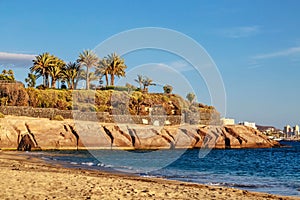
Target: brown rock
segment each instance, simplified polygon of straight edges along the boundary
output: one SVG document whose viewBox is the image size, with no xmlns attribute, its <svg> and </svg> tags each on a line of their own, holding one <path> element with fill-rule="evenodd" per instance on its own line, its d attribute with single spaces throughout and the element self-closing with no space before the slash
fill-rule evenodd
<svg viewBox="0 0 300 200">
<path fill-rule="evenodd" d="M 23 117 L 8 116 L 0 121 L 0 148 L 11 148 L 23 150 L 31 150 L 35 148 L 48 149 L 65 149 L 90 148 L 108 148 L 153 149 L 159 149 L 163 148 L 167 149 L 178 148 L 218 148 L 222 149 L 229 148 L 266 148 L 280 146 L 277 142 L 269 139 L 257 130 L 249 127 L 239 125 L 217 126 L 202 126 L 192 125 L 159 127 L 147 125 L 130 125 L 102 124 L 96 122 L 80 121 L 64 120 L 66 121 L 52 121 L 48 119 Z"/>
</svg>

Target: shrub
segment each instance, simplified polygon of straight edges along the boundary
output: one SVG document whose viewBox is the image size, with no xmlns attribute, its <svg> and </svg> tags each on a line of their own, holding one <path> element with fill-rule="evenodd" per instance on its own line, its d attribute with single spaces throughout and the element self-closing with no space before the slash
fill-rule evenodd
<svg viewBox="0 0 300 200">
<path fill-rule="evenodd" d="M 161 99 L 163 102 L 168 102 L 169 100 L 170 99 L 166 96 L 162 96 Z"/>
<path fill-rule="evenodd" d="M 42 84 L 35 87 L 38 89 L 43 90 L 47 88 L 48 87 L 46 87 Z"/>
<path fill-rule="evenodd" d="M 5 115 L 4 114 L 0 112 L 0 118 L 5 118 Z"/>
<path fill-rule="evenodd" d="M 100 105 L 97 109 L 98 112 L 110 112 L 110 107 L 106 105 Z"/>
<path fill-rule="evenodd" d="M 173 87 L 169 85 L 165 85 L 163 88 L 165 94 L 171 94 L 173 90 Z"/>
<path fill-rule="evenodd" d="M 0 105 L 2 106 L 6 106 L 8 101 L 8 97 L 3 97 L 1 98 L 0 99 Z"/>
<path fill-rule="evenodd" d="M 65 119 L 60 115 L 56 115 L 53 117 L 49 119 L 51 120 L 62 121 Z"/>
<path fill-rule="evenodd" d="M 29 98 L 27 93 L 22 83 L 16 82 L 17 83 L 1 84 L 0 87 L 1 94 L 0 95 L 1 101 L 1 105 L 10 106 L 27 106 Z"/>
<path fill-rule="evenodd" d="M 108 90 L 123 91 L 129 91 L 133 89 L 131 88 L 130 88 L 122 86 L 107 86 L 100 89 L 103 90 Z"/>
</svg>

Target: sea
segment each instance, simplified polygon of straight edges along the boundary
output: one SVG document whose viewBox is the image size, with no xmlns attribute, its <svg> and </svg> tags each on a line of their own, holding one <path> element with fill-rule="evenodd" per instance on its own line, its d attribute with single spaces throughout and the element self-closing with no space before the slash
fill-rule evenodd
<svg viewBox="0 0 300 200">
<path fill-rule="evenodd" d="M 167 179 L 198 183 L 209 185 L 229 187 L 259 192 L 289 196 L 300 196 L 300 142 L 286 141 L 281 141 L 284 147 L 280 148 L 252 149 L 228 149 L 224 150 L 210 149 L 167 150 L 137 151 L 113 150 L 93 150 L 89 151 L 85 150 L 75 151 L 58 151 L 26 152 L 34 156 L 39 157 L 49 163 L 63 165 L 64 167 L 86 169 L 101 170 L 116 173 L 127 173 L 145 177 L 158 177 Z"/>
</svg>

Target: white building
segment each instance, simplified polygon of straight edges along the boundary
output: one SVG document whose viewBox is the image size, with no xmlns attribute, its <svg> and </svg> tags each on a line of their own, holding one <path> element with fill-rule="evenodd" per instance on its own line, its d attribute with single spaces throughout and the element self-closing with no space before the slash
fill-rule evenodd
<svg viewBox="0 0 300 200">
<path fill-rule="evenodd" d="M 292 129 L 290 125 L 286 125 L 284 128 L 283 132 L 286 134 L 288 134 L 292 132 Z"/>
<path fill-rule="evenodd" d="M 299 134 L 299 127 L 300 126 L 296 125 L 293 127 L 294 135 L 298 136 Z"/>
<path fill-rule="evenodd" d="M 243 122 L 239 122 L 239 125 L 242 125 L 254 128 L 255 129 L 257 129 L 256 124 L 254 122 L 250 122 L 244 121 Z"/>
<path fill-rule="evenodd" d="M 235 119 L 227 118 L 221 118 L 220 120 L 222 125 L 234 125 L 235 123 Z"/>
</svg>

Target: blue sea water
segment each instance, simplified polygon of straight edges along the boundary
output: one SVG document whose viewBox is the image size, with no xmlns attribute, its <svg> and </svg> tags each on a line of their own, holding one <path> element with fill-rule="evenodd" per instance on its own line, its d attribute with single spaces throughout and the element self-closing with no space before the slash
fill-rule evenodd
<svg viewBox="0 0 300 200">
<path fill-rule="evenodd" d="M 290 147 L 265 149 L 240 149 L 212 150 L 206 155 L 199 158 L 199 150 L 195 149 L 186 151 L 180 150 L 140 151 L 105 150 L 83 151 L 52 151 L 37 153 L 30 153 L 41 157 L 49 162 L 57 162 L 67 167 L 87 168 L 111 171 L 119 171 L 129 173 L 133 173 L 142 176 L 161 177 L 168 179 L 199 183 L 213 185 L 231 187 L 253 191 L 292 196 L 300 196 L 300 142 L 282 142 Z"/>
</svg>

